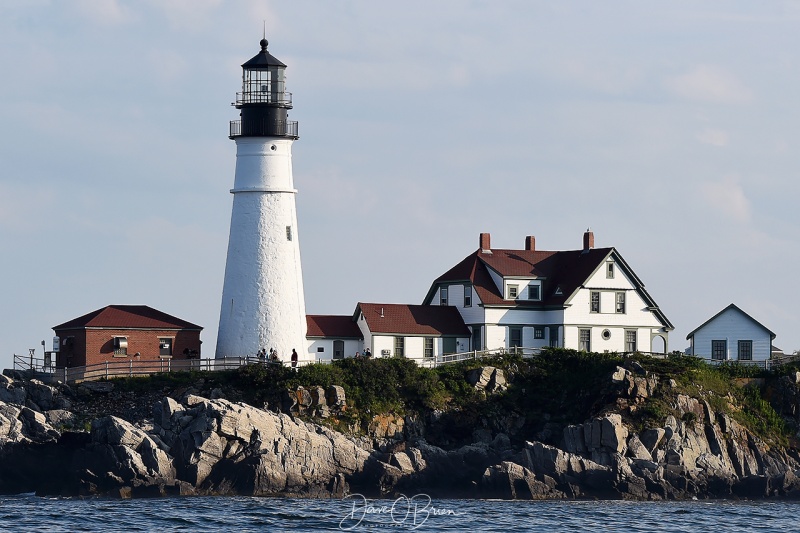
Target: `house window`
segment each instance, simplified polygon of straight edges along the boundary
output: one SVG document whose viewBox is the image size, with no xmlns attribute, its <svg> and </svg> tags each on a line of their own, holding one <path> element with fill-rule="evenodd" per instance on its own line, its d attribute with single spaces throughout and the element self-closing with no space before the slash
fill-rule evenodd
<svg viewBox="0 0 800 533">
<path fill-rule="evenodd" d="M 317 352 L 320 353 L 324 353 L 324 347 L 317 347 Z"/>
<path fill-rule="evenodd" d="M 615 276 L 615 265 L 612 261 L 607 263 L 607 268 L 606 277 L 609 279 L 613 279 Z"/>
<path fill-rule="evenodd" d="M 465 285 L 464 288 L 464 307 L 471 307 L 472 305 L 472 286 L 470 285 Z"/>
<path fill-rule="evenodd" d="M 173 342 L 173 338 L 159 338 L 159 356 L 171 356 L 172 354 Z"/>
<path fill-rule="evenodd" d="M 433 358 L 434 354 L 434 339 L 430 337 L 426 337 L 424 340 L 424 358 L 429 359 Z"/>
<path fill-rule="evenodd" d="M 619 314 L 625 314 L 625 292 L 616 292 L 616 303 L 615 312 Z"/>
<path fill-rule="evenodd" d="M 559 330 L 558 326 L 551 326 L 550 328 L 549 347 L 558 347 Z"/>
<path fill-rule="evenodd" d="M 518 295 L 518 286 L 516 285 L 509 285 L 508 288 L 508 299 L 516 299 Z"/>
<path fill-rule="evenodd" d="M 544 339 L 544 327 L 542 326 L 535 326 L 534 329 L 534 339 Z"/>
<path fill-rule="evenodd" d="M 404 337 L 394 337 L 394 357 L 404 357 Z"/>
<path fill-rule="evenodd" d="M 113 341 L 114 355 L 117 356 L 127 356 L 127 337 L 114 337 Z"/>
<path fill-rule="evenodd" d="M 738 360 L 752 360 L 752 340 L 738 340 Z"/>
<path fill-rule="evenodd" d="M 719 360 L 723 360 L 727 359 L 727 340 L 712 340 L 712 359 Z"/>
<path fill-rule="evenodd" d="M 600 292 L 596 291 L 592 291 L 590 294 L 590 313 L 600 313 Z"/>
<path fill-rule="evenodd" d="M 591 351 L 591 329 L 579 329 L 579 350 L 588 352 Z"/>
<path fill-rule="evenodd" d="M 448 288 L 446 287 L 441 287 L 440 290 L 440 305 L 444 306 L 448 305 Z"/>
<path fill-rule="evenodd" d="M 529 285 L 528 288 L 528 299 L 531 300 L 539 300 L 541 299 L 540 294 L 540 287 L 537 283 L 537 285 Z"/>
<path fill-rule="evenodd" d="M 288 241 L 292 241 L 292 227 L 290 226 L 286 226 L 286 236 Z"/>
<path fill-rule="evenodd" d="M 522 346 L 522 328 L 517 326 L 509 327 L 509 347 L 511 348 L 518 347 Z"/>
<path fill-rule="evenodd" d="M 625 330 L 625 352 L 637 352 L 637 334 L 636 330 Z"/>
</svg>

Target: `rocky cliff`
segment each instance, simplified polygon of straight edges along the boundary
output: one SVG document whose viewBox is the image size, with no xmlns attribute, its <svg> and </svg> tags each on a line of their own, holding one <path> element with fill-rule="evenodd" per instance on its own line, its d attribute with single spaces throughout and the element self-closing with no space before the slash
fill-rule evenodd
<svg viewBox="0 0 800 533">
<path fill-rule="evenodd" d="M 39 382 L 0 376 L 0 493 L 35 492 L 39 494 L 76 495 L 104 494 L 125 497 L 202 494 L 282 495 L 337 498 L 353 491 L 369 496 L 420 493 L 441 497 L 544 499 L 567 498 L 662 499 L 800 497 L 800 457 L 788 443 L 766 442 L 733 417 L 730 410 L 711 407 L 724 404 L 704 394 L 689 395 L 674 381 L 629 362 L 600 377 L 605 383 L 596 413 L 579 423 L 561 424 L 549 421 L 550 415 L 503 412 L 476 421 L 464 412 L 373 413 L 360 428 L 342 434 L 330 427 L 349 408 L 342 386 L 298 388 L 284 393 L 280 413 L 225 399 L 219 389 L 200 397 L 198 390 L 158 391 L 160 400 L 143 394 L 144 407 L 126 393 L 115 395 L 113 383 L 49 386 Z M 518 386 L 507 368 L 483 367 L 463 372 L 464 385 L 488 397 L 508 394 Z M 798 377 L 783 376 L 772 390 L 773 401 L 790 418 L 799 413 Z M 663 419 L 643 425 L 639 416 L 656 397 L 668 407 Z M 104 402 L 115 407 L 84 421 L 87 406 Z M 126 412 L 139 413 L 124 420 L 118 408 L 127 401 Z M 452 420 L 469 420 L 466 430 Z M 468 430 L 468 438 L 454 438 Z"/>
</svg>

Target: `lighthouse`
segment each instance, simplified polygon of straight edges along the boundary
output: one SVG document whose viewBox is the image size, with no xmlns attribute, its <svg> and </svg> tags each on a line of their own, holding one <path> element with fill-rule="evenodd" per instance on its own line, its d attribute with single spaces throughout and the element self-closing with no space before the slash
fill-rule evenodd
<svg viewBox="0 0 800 533">
<path fill-rule="evenodd" d="M 292 98 L 285 86 L 285 65 L 267 51 L 268 41 L 262 38 L 260 52 L 243 65 L 242 89 L 233 104 L 240 112 L 240 119 L 231 122 L 229 138 L 236 142 L 236 161 L 233 193 L 233 203 L 216 350 L 216 358 L 255 355 L 262 349 L 275 349 L 280 359 L 288 361 L 294 349 L 302 360 L 306 354 L 306 320 L 295 196 L 292 168 L 292 144 L 298 137 L 298 123 L 288 120 L 288 110 L 292 108 Z"/>
</svg>

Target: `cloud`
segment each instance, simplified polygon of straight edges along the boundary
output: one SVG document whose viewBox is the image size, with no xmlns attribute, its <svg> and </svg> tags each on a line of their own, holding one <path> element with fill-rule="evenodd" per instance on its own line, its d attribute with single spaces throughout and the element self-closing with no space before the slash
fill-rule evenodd
<svg viewBox="0 0 800 533">
<path fill-rule="evenodd" d="M 99 25 L 108 26 L 113 26 L 122 24 L 132 19 L 133 14 L 130 9 L 122 5 L 116 0 L 80 0 L 74 4 L 78 12 L 83 16 Z"/>
<path fill-rule="evenodd" d="M 751 214 L 751 208 L 750 203 L 741 186 L 736 181 L 734 177 L 727 177 L 721 181 L 701 183 L 699 187 L 702 199 L 712 208 L 718 212 L 728 217 L 741 222 L 746 222 L 750 220 Z"/>
<path fill-rule="evenodd" d="M 696 139 L 702 143 L 720 147 L 723 147 L 727 145 L 729 140 L 729 135 L 727 131 L 717 129 L 707 128 L 696 135 Z"/>
<path fill-rule="evenodd" d="M 151 5 L 155 8 L 161 10 L 172 28 L 184 31 L 189 30 L 193 32 L 199 32 L 208 28 L 214 26 L 216 18 L 215 13 L 222 4 L 222 0 L 172 0 L 166 1 L 160 0 L 150 1 Z"/>
<path fill-rule="evenodd" d="M 573 59 L 568 59 L 552 66 L 556 69 L 556 75 L 560 76 L 567 80 L 578 84 L 586 88 L 608 94 L 616 95 L 626 93 L 643 81 L 643 74 L 638 68 L 621 65 L 611 61 L 588 61 Z"/>
<path fill-rule="evenodd" d="M 39 230 L 47 225 L 47 216 L 43 217 L 41 213 L 49 213 L 57 201 L 56 189 L 36 185 L 4 183 L 0 180 L 0 228 L 16 233 L 31 233 Z"/>
<path fill-rule="evenodd" d="M 732 75 L 721 68 L 709 65 L 698 65 L 688 72 L 666 80 L 666 85 L 669 90 L 680 97 L 693 101 L 723 104 L 739 104 L 748 102 L 752 100 L 752 91 Z"/>
</svg>

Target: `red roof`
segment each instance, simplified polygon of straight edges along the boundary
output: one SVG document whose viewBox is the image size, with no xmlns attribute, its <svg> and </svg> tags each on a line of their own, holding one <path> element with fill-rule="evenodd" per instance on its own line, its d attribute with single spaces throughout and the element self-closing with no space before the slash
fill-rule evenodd
<svg viewBox="0 0 800 533">
<path fill-rule="evenodd" d="M 307 337 L 327 337 L 350 338 L 355 338 L 359 339 L 363 338 L 361 331 L 357 324 L 350 315 L 307 315 Z"/>
<path fill-rule="evenodd" d="M 443 282 L 468 282 L 472 284 L 483 305 L 543 306 L 562 305 L 573 292 L 583 284 L 613 250 L 613 248 L 594 248 L 589 250 L 559 251 L 539 251 L 494 249 L 489 253 L 484 253 L 479 250 L 471 254 L 450 270 L 435 280 L 425 301 L 429 302 L 437 285 Z M 513 276 L 544 278 L 542 301 L 518 300 L 514 302 L 507 301 L 491 277 L 490 268 L 503 277 Z"/>
<path fill-rule="evenodd" d="M 369 330 L 373 333 L 449 336 L 469 337 L 470 333 L 463 320 L 457 308 L 452 306 L 440 306 L 397 304 L 359 303 L 355 313 L 363 312 Z"/>
<path fill-rule="evenodd" d="M 135 329 L 179 329 L 202 330 L 201 326 L 196 325 L 147 306 L 135 305 L 110 305 L 59 325 L 53 327 L 54 330 L 93 328 Z"/>
</svg>

